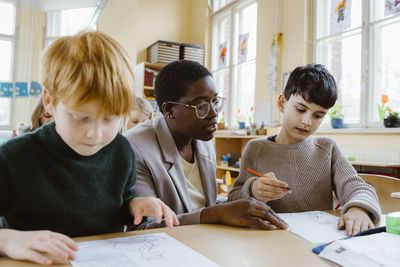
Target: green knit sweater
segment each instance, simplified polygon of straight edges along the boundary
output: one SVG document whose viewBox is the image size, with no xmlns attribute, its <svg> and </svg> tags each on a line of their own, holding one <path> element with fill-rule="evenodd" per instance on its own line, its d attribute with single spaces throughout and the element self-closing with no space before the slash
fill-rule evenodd
<svg viewBox="0 0 400 267">
<path fill-rule="evenodd" d="M 78 154 L 65 143 L 55 130 L 55 123 L 52 122 L 31 133 L 12 139 L 0 147 L 0 216 L 4 216 L 5 227 L 20 230 L 49 230 L 62 233 L 72 237 L 99 234 L 122 231 L 124 224 L 130 223 L 134 219 L 129 215 L 128 205 L 129 201 L 136 196 L 133 187 L 136 179 L 135 156 L 127 140 L 120 134 L 109 144 L 92 156 L 82 156 Z"/>
</svg>

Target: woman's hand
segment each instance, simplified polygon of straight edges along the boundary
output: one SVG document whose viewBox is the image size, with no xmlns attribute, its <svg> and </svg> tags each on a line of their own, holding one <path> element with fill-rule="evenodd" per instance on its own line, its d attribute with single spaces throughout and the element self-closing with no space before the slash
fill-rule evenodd
<svg viewBox="0 0 400 267">
<path fill-rule="evenodd" d="M 9 257 L 14 259 L 31 261 L 36 263 L 48 265 L 53 263 L 54 260 L 49 258 L 64 260 L 74 260 L 75 258 L 74 251 L 78 250 L 77 244 L 72 239 L 65 235 L 49 231 L 20 231 L 9 229 L 2 229 L 0 232 L 0 251 Z"/>
<path fill-rule="evenodd" d="M 272 200 L 280 199 L 293 191 L 286 189 L 288 188 L 288 184 L 284 182 L 277 180 L 273 172 L 264 174 L 265 177 L 261 177 L 254 181 L 251 186 L 251 191 L 253 196 L 258 200 L 265 202 Z"/>
<path fill-rule="evenodd" d="M 129 204 L 130 209 L 130 213 L 134 216 L 134 224 L 137 225 L 141 222 L 144 216 L 154 216 L 157 223 L 160 223 L 163 217 L 166 224 L 168 228 L 172 228 L 174 224 L 175 225 L 179 225 L 178 219 L 175 213 L 163 202 L 160 199 L 152 197 L 139 197 L 131 200 Z"/>
<path fill-rule="evenodd" d="M 245 199 L 229 202 L 205 208 L 201 211 L 201 223 L 217 223 L 234 226 L 251 227 L 256 227 L 268 230 L 277 229 L 286 229 L 288 226 L 269 206 L 264 203 L 253 198 L 250 197 Z"/>
<path fill-rule="evenodd" d="M 340 217 L 338 224 L 338 229 L 341 230 L 345 229 L 348 236 L 352 236 L 358 233 L 358 232 L 366 230 L 374 227 L 374 225 L 368 215 L 368 212 L 363 209 L 357 207 L 353 207 L 348 209 L 346 213 Z"/>
</svg>

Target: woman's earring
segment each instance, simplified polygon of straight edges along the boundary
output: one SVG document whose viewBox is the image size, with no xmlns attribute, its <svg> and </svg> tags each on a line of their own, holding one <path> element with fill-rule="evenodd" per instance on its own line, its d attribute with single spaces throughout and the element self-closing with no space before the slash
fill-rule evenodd
<svg viewBox="0 0 400 267">
<path fill-rule="evenodd" d="M 168 118 L 172 119 L 173 118 L 172 114 L 168 113 L 167 116 Z"/>
</svg>

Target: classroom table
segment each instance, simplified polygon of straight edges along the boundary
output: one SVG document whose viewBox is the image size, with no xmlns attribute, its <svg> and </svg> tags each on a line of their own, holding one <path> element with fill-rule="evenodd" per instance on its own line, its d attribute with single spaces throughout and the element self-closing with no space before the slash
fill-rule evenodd
<svg viewBox="0 0 400 267">
<path fill-rule="evenodd" d="M 350 162 L 353 166 L 357 166 L 361 167 L 361 170 L 359 171 L 363 172 L 362 166 L 363 167 L 375 167 L 392 168 L 394 171 L 394 175 L 396 178 L 400 178 L 400 163 L 378 163 L 370 162 L 354 161 L 350 161 Z"/>
<path fill-rule="evenodd" d="M 104 239 L 118 237 L 164 232 L 220 265 L 232 267 L 237 266 L 255 267 L 264 266 L 338 266 L 321 258 L 312 252 L 312 248 L 316 245 L 288 231 L 280 230 L 269 231 L 220 225 L 204 224 L 202 225 L 192 225 L 175 227 L 171 229 L 164 228 L 100 235 L 87 237 L 75 238 L 76 241 L 83 241 Z M 17 261 L 6 258 L 0 258 L 0 267 L 23 267 L 38 266 L 37 264 L 21 261 Z M 57 267 L 71 266 L 68 264 L 58 264 Z"/>
</svg>

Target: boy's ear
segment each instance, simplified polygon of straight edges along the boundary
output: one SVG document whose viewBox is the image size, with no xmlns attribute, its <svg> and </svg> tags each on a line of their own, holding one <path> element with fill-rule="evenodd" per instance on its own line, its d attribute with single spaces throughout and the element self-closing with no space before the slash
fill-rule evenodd
<svg viewBox="0 0 400 267">
<path fill-rule="evenodd" d="M 285 96 L 282 94 L 280 95 L 279 95 L 277 103 L 279 111 L 283 113 L 284 111 L 285 105 L 287 101 Z"/>
<path fill-rule="evenodd" d="M 43 98 L 42 98 L 44 109 L 45 107 L 46 112 L 53 116 L 54 116 L 53 111 L 53 107 L 52 103 L 51 98 L 46 89 L 44 89 L 43 92 Z"/>
</svg>

